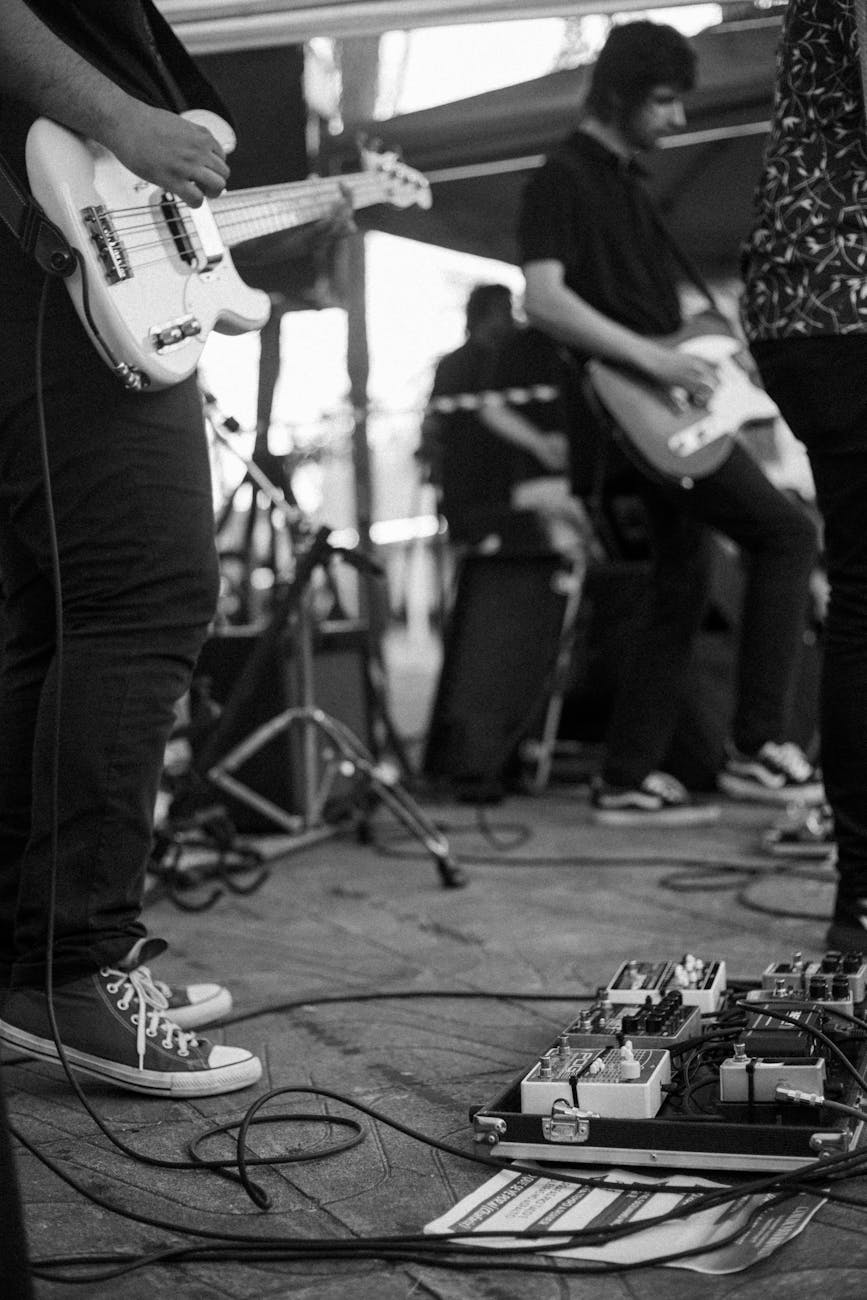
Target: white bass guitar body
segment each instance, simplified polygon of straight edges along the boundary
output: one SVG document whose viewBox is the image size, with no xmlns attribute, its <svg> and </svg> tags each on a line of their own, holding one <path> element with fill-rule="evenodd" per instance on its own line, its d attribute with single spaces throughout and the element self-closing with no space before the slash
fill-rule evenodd
<svg viewBox="0 0 867 1300">
<path fill-rule="evenodd" d="M 391 155 L 366 155 L 364 172 L 222 193 L 196 210 L 127 170 L 108 149 L 42 117 L 31 126 L 26 147 L 27 176 L 34 196 L 80 256 L 77 270 L 64 280 L 83 325 L 100 354 L 128 387 L 140 389 L 168 387 L 194 373 L 210 332 L 237 334 L 262 328 L 270 314 L 269 295 L 246 284 L 237 272 L 230 253 L 231 246 L 325 217 L 342 195 L 349 195 L 355 208 L 388 201 L 396 206 L 430 206 L 430 192 L 426 180 Z M 233 130 L 216 114 L 196 109 L 183 115 L 206 126 L 229 154 L 236 144 Z"/>
</svg>

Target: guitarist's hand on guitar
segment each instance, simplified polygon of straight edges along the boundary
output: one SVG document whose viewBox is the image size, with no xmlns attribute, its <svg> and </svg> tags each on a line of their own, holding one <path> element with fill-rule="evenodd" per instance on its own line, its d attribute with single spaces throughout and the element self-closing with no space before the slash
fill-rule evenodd
<svg viewBox="0 0 867 1300">
<path fill-rule="evenodd" d="M 104 141 L 121 162 L 135 175 L 169 191 L 192 207 L 199 207 L 205 198 L 215 198 L 224 190 L 229 173 L 225 149 L 206 127 L 174 113 L 145 105 L 139 101 L 130 99 L 130 112 L 119 115 L 111 139 Z"/>
<path fill-rule="evenodd" d="M 650 363 L 644 367 L 651 378 L 669 393 L 675 406 L 682 410 L 688 402 L 698 406 L 706 406 L 719 383 L 719 371 L 716 365 L 686 350 L 659 347 L 654 350 Z"/>
</svg>

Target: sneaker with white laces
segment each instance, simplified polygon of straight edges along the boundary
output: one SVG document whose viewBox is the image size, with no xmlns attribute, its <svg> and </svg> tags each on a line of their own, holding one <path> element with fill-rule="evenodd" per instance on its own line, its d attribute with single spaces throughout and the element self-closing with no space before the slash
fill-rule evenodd
<svg viewBox="0 0 867 1300">
<path fill-rule="evenodd" d="M 261 1060 L 245 1049 L 216 1044 L 183 1029 L 167 1016 L 168 1000 L 142 966 L 128 971 L 107 967 L 93 974 L 54 988 L 53 1003 L 58 1030 L 69 1065 L 94 1077 L 140 1094 L 180 1098 L 218 1095 L 244 1088 L 258 1082 L 262 1072 Z M 0 1041 L 40 1059 L 58 1063 L 59 1053 L 50 1026 L 46 994 L 42 989 L 20 987 L 9 991 L 4 1001 L 0 1026 Z"/>
<path fill-rule="evenodd" d="M 766 742 L 755 754 L 744 754 L 731 746 L 725 764 L 717 779 L 718 787 L 731 798 L 754 802 L 772 804 L 798 803 L 811 805 L 822 804 L 826 799 L 820 771 L 809 760 L 801 749 L 793 743 Z"/>
<path fill-rule="evenodd" d="M 719 805 L 696 802 L 679 780 L 665 772 L 651 772 L 637 787 L 620 786 L 598 779 L 591 789 L 591 805 L 593 818 L 598 824 L 618 826 L 665 826 L 709 824 L 718 820 L 720 813 Z"/>
<path fill-rule="evenodd" d="M 154 978 L 148 966 L 137 967 L 166 1000 L 165 1016 L 183 1029 L 195 1029 L 222 1019 L 231 1013 L 233 1004 L 230 990 L 216 983 L 205 983 L 174 987 L 162 980 Z"/>
<path fill-rule="evenodd" d="M 148 962 L 162 954 L 168 946 L 163 939 L 146 936 L 136 941 L 124 958 L 117 962 L 117 967 L 127 972 L 137 969 L 141 970 L 143 977 L 153 985 L 166 1000 L 165 1016 L 184 1029 L 195 1029 L 223 1018 L 231 1012 L 233 1003 L 229 989 L 215 983 L 195 984 L 174 988 L 164 981 L 153 978 Z"/>
</svg>

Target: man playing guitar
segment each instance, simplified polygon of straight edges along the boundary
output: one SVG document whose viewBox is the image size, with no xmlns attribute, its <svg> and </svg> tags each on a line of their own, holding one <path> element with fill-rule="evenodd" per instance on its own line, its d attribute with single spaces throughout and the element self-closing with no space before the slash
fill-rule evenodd
<svg viewBox="0 0 867 1300">
<path fill-rule="evenodd" d="M 684 677 L 708 593 L 711 529 L 719 530 L 740 546 L 746 561 L 747 579 L 737 677 L 738 690 L 728 757 L 717 783 L 732 796 L 767 801 L 812 803 L 822 799 L 821 778 L 801 751 L 786 741 L 786 710 L 799 654 L 817 538 L 811 519 L 773 487 L 753 457 L 733 441 L 721 464 L 703 477 L 662 480 L 646 466 L 638 473 L 653 553 L 652 592 L 647 617 L 637 639 L 610 717 L 603 768 L 591 794 L 595 817 L 605 823 L 692 823 L 717 815 L 718 808 L 694 803 L 680 782 L 660 770 L 675 730 Z M 530 320 L 586 362 L 595 359 L 621 366 L 699 408 L 712 399 L 719 377 L 714 365 L 686 345 L 676 350 L 663 341 L 683 325 L 678 291 L 679 259 L 643 182 L 637 156 L 685 123 L 682 97 L 694 83 L 695 55 L 685 38 L 668 26 L 641 21 L 614 27 L 594 67 L 588 98 L 578 129 L 553 152 L 527 185 L 520 218 L 519 246 L 526 279 L 526 310 Z"/>
<path fill-rule="evenodd" d="M 229 993 L 217 983 L 173 988 L 152 978 L 147 963 L 167 946 L 148 936 L 140 916 L 155 797 L 176 700 L 183 694 L 213 614 L 218 590 L 211 489 L 200 396 L 194 375 L 170 388 L 137 393 L 119 384 L 87 338 L 65 288 L 45 278 L 4 226 L 0 224 L 0 305 L 5 331 L 0 358 L 0 570 L 6 623 L 0 684 L 0 1040 L 44 1060 L 58 1059 L 47 1006 L 46 967 L 50 955 L 57 1026 L 71 1064 L 118 1086 L 153 1095 L 207 1096 L 249 1086 L 261 1076 L 261 1063 L 251 1052 L 198 1038 L 195 1029 L 229 1010 Z M 48 117 L 110 149 L 131 171 L 195 208 L 224 189 L 229 171 L 221 145 L 207 129 L 178 115 L 192 106 L 227 113 L 150 0 L 0 0 L 0 137 L 13 172 L 24 176 L 24 141 L 36 116 Z M 56 528 L 63 636 L 57 633 L 52 529 Z M 54 505 L 50 511 L 40 453 L 44 438 Z M 53 943 L 48 941 L 53 881 Z"/>
</svg>

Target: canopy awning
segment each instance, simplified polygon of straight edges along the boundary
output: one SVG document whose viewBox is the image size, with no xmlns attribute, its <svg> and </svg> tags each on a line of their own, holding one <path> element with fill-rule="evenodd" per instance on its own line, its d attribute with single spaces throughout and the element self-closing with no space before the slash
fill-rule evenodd
<svg viewBox="0 0 867 1300">
<path fill-rule="evenodd" d="M 590 73 L 586 67 L 557 72 L 525 83 L 385 121 L 368 123 L 367 130 L 388 148 L 399 148 L 408 164 L 422 171 L 432 183 L 433 205 L 431 211 L 376 209 L 362 220 L 366 226 L 503 261 L 515 261 L 514 230 L 521 191 L 529 173 L 552 145 L 574 128 Z M 775 55 L 780 29 L 779 16 L 708 28 L 692 40 L 699 56 L 699 87 L 688 97 L 688 129 L 666 140 L 659 151 L 645 160 L 653 189 L 673 231 L 697 262 L 705 267 L 730 272 L 736 269 L 740 243 L 747 231 L 771 112 Z M 330 151 L 337 159 L 355 146 L 349 133 L 331 143 Z"/>
<path fill-rule="evenodd" d="M 574 17 L 584 14 L 625 13 L 648 10 L 647 0 L 308 0 L 304 3 L 287 4 L 285 0 L 155 0 L 193 54 L 299 43 L 317 36 L 341 37 L 370 36 L 387 31 L 455 24 L 548 17 Z M 692 4 L 697 0 L 665 0 L 670 7 Z M 733 4 L 740 0 L 716 0 L 720 5 Z"/>
</svg>

